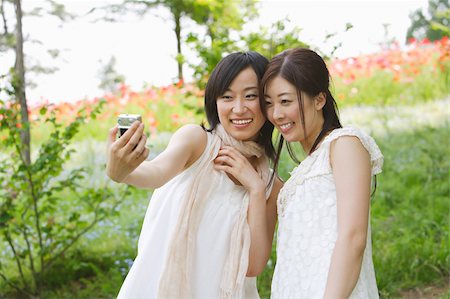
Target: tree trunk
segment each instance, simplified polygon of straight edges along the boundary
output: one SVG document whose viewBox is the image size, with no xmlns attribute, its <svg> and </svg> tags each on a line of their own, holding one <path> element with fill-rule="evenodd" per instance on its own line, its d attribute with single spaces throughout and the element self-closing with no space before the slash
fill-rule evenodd
<svg viewBox="0 0 450 299">
<path fill-rule="evenodd" d="M 22 130 L 21 134 L 22 150 L 22 157 L 27 165 L 29 165 L 31 161 L 30 156 L 30 130 L 28 114 L 28 110 L 25 91 L 25 73 L 24 62 L 23 45 L 22 22 L 22 17 L 21 0 L 14 0 L 15 7 L 16 13 L 16 41 L 15 52 L 16 56 L 14 73 L 14 77 L 15 84 L 14 84 L 16 99 L 20 104 L 21 110 L 21 118 Z"/>
<path fill-rule="evenodd" d="M 175 32 L 177 41 L 177 58 L 182 57 L 181 40 L 181 23 L 180 25 L 181 19 L 181 14 L 179 13 L 174 13 L 175 28 Z M 181 82 L 183 79 L 183 62 L 179 59 L 177 59 L 178 69 L 178 78 Z"/>
</svg>

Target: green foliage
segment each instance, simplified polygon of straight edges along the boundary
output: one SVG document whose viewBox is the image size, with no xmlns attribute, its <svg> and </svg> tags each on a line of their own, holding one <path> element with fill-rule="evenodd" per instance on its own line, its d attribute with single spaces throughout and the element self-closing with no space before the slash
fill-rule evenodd
<svg viewBox="0 0 450 299">
<path fill-rule="evenodd" d="M 250 50 L 258 52 L 270 59 L 276 54 L 288 48 L 299 47 L 308 47 L 308 45 L 302 42 L 299 37 L 301 31 L 299 27 L 295 27 L 289 31 L 286 30 L 286 21 L 277 21 L 269 27 L 261 26 L 257 31 L 245 34 L 240 31 L 240 27 L 234 28 L 228 24 L 215 23 L 214 28 L 209 28 L 208 34 L 201 37 L 197 34 L 191 33 L 187 39 L 187 43 L 191 45 L 199 55 L 200 59 L 199 63 L 191 63 L 190 67 L 194 69 L 194 77 L 200 87 L 204 87 L 209 75 L 220 60 L 226 55 L 232 52 Z M 221 26 L 216 25 L 221 24 Z"/>
<path fill-rule="evenodd" d="M 286 49 L 298 47 L 310 47 L 301 41 L 300 38 L 301 29 L 295 26 L 291 31 L 286 31 L 286 24 L 290 22 L 289 20 L 284 20 L 282 21 L 278 21 L 274 23 L 269 27 L 262 26 L 256 31 L 241 37 L 245 44 L 246 49 L 256 51 L 267 57 L 268 59 L 272 58 L 275 54 L 279 53 Z"/>
<path fill-rule="evenodd" d="M 241 31 L 244 24 L 253 18 L 257 16 L 256 1 L 252 0 L 240 1 L 229 0 L 225 1 L 211 1 L 192 1 L 192 9 L 188 15 L 198 24 L 205 27 L 205 32 L 201 34 L 192 32 L 187 35 L 186 42 L 197 52 L 200 59 L 199 63 L 190 63 L 189 65 L 194 71 L 194 78 L 200 86 L 205 86 L 207 77 L 212 71 L 215 66 L 225 54 L 239 50 L 236 40 L 230 37 Z"/>
<path fill-rule="evenodd" d="M 426 38 L 432 41 L 439 40 L 445 36 L 450 37 L 450 3 L 446 0 L 428 0 L 428 14 L 426 14 L 420 9 L 410 14 L 411 24 L 407 31 L 406 40 L 413 38 L 420 40 Z"/>
<path fill-rule="evenodd" d="M 388 139 L 383 139 L 380 146 L 385 158 L 383 173 L 379 177 L 379 185 L 372 209 L 372 231 L 374 247 L 374 260 L 378 282 L 380 289 L 387 293 L 396 293 L 401 289 L 407 289 L 441 281 L 447 276 L 450 265 L 450 251 L 448 244 L 450 235 L 448 229 L 450 224 L 449 220 L 450 204 L 448 197 L 450 192 L 449 175 L 450 163 L 448 159 L 449 151 L 448 142 L 450 135 L 449 127 L 446 125 L 439 128 L 423 128 L 411 133 L 390 135 Z"/>
<path fill-rule="evenodd" d="M 29 165 L 22 156 L 23 146 L 20 140 L 20 136 L 29 123 L 21 123 L 19 104 L 14 101 L 0 100 L 0 131 L 2 150 L 0 158 L 0 243 L 4 249 L 0 263 L 0 276 L 9 287 L 14 289 L 23 296 L 32 297 L 39 295 L 49 282 L 47 276 L 60 259 L 66 255 L 71 247 L 100 221 L 111 215 L 122 197 L 128 193 L 127 189 L 121 191 L 113 190 L 106 186 L 91 186 L 81 183 L 88 173 L 88 169 L 83 167 L 65 170 L 64 166 L 75 151 L 69 145 L 81 126 L 89 119 L 95 119 L 102 107 L 102 102 L 88 114 L 82 109 L 71 123 L 64 125 L 57 121 L 54 112 L 48 112 L 47 107 L 41 109 L 40 114 L 50 126 L 50 137 L 41 146 L 36 156 Z M 14 95 L 13 88 L 8 84 L 0 89 L 0 94 Z"/>
</svg>

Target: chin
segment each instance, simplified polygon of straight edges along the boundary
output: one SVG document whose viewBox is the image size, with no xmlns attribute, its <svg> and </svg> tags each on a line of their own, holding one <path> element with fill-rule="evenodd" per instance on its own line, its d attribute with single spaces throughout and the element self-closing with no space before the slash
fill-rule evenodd
<svg viewBox="0 0 450 299">
<path fill-rule="evenodd" d="M 299 138 L 297 138 L 294 136 L 287 134 L 289 135 L 284 135 L 282 134 L 283 137 L 286 142 L 298 142 L 299 140 Z"/>
<path fill-rule="evenodd" d="M 256 135 L 252 134 L 250 134 L 242 132 L 234 132 L 230 134 L 230 135 L 237 140 L 241 141 L 245 141 L 254 140 L 256 139 Z"/>
</svg>

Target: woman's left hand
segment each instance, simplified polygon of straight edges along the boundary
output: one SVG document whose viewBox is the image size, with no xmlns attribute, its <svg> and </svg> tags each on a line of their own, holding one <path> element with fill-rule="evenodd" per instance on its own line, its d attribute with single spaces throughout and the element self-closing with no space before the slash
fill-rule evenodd
<svg viewBox="0 0 450 299">
<path fill-rule="evenodd" d="M 223 146 L 219 151 L 218 155 L 214 161 L 214 169 L 224 171 L 231 175 L 235 178 L 250 192 L 259 192 L 265 188 L 264 183 L 257 172 L 246 157 L 245 157 L 237 150 L 230 146 Z"/>
</svg>

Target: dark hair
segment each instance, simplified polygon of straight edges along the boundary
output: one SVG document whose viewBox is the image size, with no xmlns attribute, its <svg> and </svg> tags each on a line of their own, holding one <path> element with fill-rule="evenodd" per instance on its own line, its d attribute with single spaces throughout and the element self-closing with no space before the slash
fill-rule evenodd
<svg viewBox="0 0 450 299">
<path fill-rule="evenodd" d="M 205 89 L 204 103 L 205 111 L 210 128 L 204 130 L 213 131 L 220 122 L 219 119 L 216 100 L 225 93 L 234 79 L 240 72 L 250 66 L 255 72 L 257 76 L 259 84 L 263 76 L 265 68 L 269 60 L 257 52 L 249 51 L 247 52 L 236 52 L 228 55 L 218 63 L 212 72 Z M 256 142 L 264 147 L 265 152 L 268 157 L 273 160 L 275 156 L 275 151 L 272 142 L 272 134 L 274 127 L 267 118 L 257 137 Z M 263 94 L 259 93 L 259 99 L 263 98 Z"/>
<path fill-rule="evenodd" d="M 323 59 L 315 52 L 309 49 L 303 48 L 296 48 L 287 50 L 275 56 L 268 64 L 264 75 L 261 81 L 261 92 L 265 94 L 266 84 L 277 76 L 279 76 L 286 80 L 296 87 L 300 110 L 301 120 L 306 134 L 306 127 L 305 127 L 303 98 L 301 92 L 306 93 L 309 97 L 314 97 L 324 92 L 326 96 L 326 102 L 323 108 L 324 123 L 321 131 L 313 144 L 309 154 L 313 152 L 319 143 L 329 131 L 342 127 L 338 116 L 337 105 L 329 89 L 329 72 Z M 278 164 L 284 142 L 283 136 L 279 133 L 279 139 L 277 143 L 277 149 L 274 161 L 274 169 L 277 169 Z M 296 157 L 292 148 L 287 141 L 287 148 L 290 156 L 295 162 L 300 163 Z M 265 114 L 267 114 L 266 103 L 263 97 L 260 102 Z"/>
</svg>

